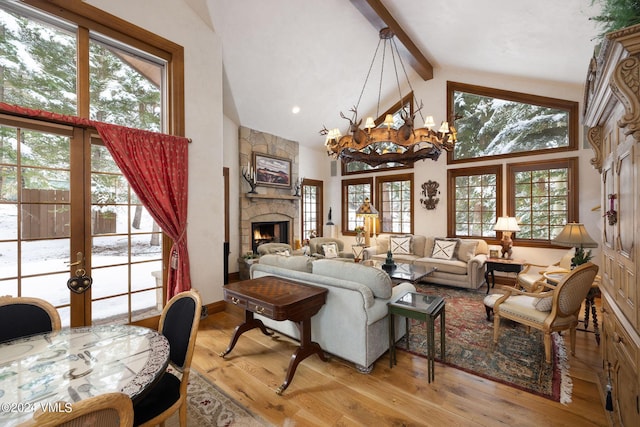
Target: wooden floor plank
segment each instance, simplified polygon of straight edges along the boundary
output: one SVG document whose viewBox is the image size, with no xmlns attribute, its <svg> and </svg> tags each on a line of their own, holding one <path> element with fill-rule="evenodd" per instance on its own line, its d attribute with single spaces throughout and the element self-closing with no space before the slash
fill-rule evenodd
<svg viewBox="0 0 640 427">
<path fill-rule="evenodd" d="M 350 363 L 335 357 L 324 363 L 315 354 L 299 364 L 294 379 L 281 397 L 274 392 L 284 380 L 290 357 L 297 344 L 285 336 L 267 337 L 257 330 L 243 334 L 233 351 L 223 359 L 217 355 L 227 347 L 235 328 L 242 320 L 237 311 L 231 311 L 211 314 L 201 322 L 192 366 L 248 409 L 276 426 L 344 426 L 389 425 L 524 426 L 556 425 L 608 426 L 598 387 L 598 374 L 601 369 L 600 349 L 591 333 L 578 331 L 576 339 L 576 356 L 568 356 L 573 383 L 572 402 L 566 405 L 438 363 L 435 369 L 435 382 L 428 384 L 426 359 L 398 350 L 398 364 L 390 370 L 388 355 L 382 355 L 370 375 L 360 374 Z"/>
</svg>

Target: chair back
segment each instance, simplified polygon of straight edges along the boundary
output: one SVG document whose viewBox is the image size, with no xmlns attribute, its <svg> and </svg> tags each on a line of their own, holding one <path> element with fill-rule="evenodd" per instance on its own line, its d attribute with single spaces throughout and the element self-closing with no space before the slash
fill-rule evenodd
<svg viewBox="0 0 640 427">
<path fill-rule="evenodd" d="M 554 293 L 553 308 L 554 314 L 560 317 L 565 317 L 576 314 L 580 309 L 583 302 L 592 286 L 598 271 L 598 266 L 589 262 L 575 268 L 560 281 Z"/>
<path fill-rule="evenodd" d="M 344 242 L 339 239 L 327 237 L 317 237 L 309 240 L 309 246 L 311 254 L 324 254 L 323 250 L 322 245 L 330 243 L 336 243 L 338 252 L 344 251 Z"/>
<path fill-rule="evenodd" d="M 40 409 L 35 412 L 32 419 L 20 425 L 20 427 L 83 427 L 87 426 L 98 427 L 128 427 L 133 426 L 134 415 L 132 402 L 128 395 L 119 393 L 108 393 L 88 398 L 72 404 L 59 401 L 61 411 L 44 411 Z"/>
<path fill-rule="evenodd" d="M 163 334 L 169 342 L 170 346 L 170 360 L 173 366 L 182 372 L 185 366 L 190 366 L 191 359 L 195 345 L 195 340 L 199 324 L 201 313 L 201 299 L 198 293 L 194 290 L 178 293 L 168 302 L 163 311 L 160 320 L 159 332 Z"/>
<path fill-rule="evenodd" d="M 0 325 L 4 325 L 0 330 L 0 342 L 10 341 L 14 339 L 42 333 L 60 330 L 61 326 L 60 316 L 54 306 L 46 301 L 38 298 L 4 296 L 0 298 Z"/>
</svg>

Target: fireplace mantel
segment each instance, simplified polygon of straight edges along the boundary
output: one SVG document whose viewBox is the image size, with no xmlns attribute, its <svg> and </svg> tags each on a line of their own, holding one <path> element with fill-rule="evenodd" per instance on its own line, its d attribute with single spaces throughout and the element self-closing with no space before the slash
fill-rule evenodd
<svg viewBox="0 0 640 427">
<path fill-rule="evenodd" d="M 300 196 L 289 195 L 273 194 L 254 194 L 248 193 L 247 192 L 246 197 L 250 199 L 270 199 L 289 200 L 292 202 L 300 199 Z"/>
</svg>

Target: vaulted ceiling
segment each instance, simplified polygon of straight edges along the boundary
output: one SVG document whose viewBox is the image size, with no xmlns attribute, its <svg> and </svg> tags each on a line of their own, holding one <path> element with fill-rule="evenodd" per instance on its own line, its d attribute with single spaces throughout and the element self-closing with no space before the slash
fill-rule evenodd
<svg viewBox="0 0 640 427">
<path fill-rule="evenodd" d="M 357 100 L 379 38 L 378 29 L 362 11 L 369 1 L 363 0 L 185 0 L 219 35 L 222 41 L 226 91 L 225 112 L 243 126 L 267 132 L 308 145 L 321 145 L 324 139 L 317 133 L 325 123 L 328 127 L 345 124 L 338 116 L 339 111 L 346 112 Z M 597 9 L 586 0 L 382 0 L 381 4 L 398 23 L 431 65 L 435 76 L 448 68 L 551 81 L 572 85 L 583 84 L 599 30 L 589 17 L 597 15 Z M 412 84 L 426 84 L 412 67 L 407 67 Z M 373 110 L 372 100 L 363 100 L 361 108 Z M 301 112 L 292 115 L 293 106 L 299 106 Z"/>
</svg>

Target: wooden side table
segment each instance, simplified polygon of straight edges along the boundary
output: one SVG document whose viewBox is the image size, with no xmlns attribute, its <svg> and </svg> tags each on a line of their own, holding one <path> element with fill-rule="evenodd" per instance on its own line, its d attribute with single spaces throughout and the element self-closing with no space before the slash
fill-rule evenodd
<svg viewBox="0 0 640 427">
<path fill-rule="evenodd" d="M 440 315 L 440 356 L 442 361 L 445 362 L 445 302 L 443 297 L 412 292 L 406 292 L 395 300 L 388 303 L 389 315 L 389 347 L 390 367 L 397 363 L 395 348 L 395 334 L 394 315 L 404 316 L 406 324 L 407 344 L 407 350 L 409 350 L 409 318 L 415 319 L 426 323 L 427 327 L 427 349 L 428 371 L 428 383 L 435 379 L 435 319 Z"/>
<path fill-rule="evenodd" d="M 352 245 L 352 251 L 354 255 L 354 262 L 358 263 L 358 262 L 362 261 L 364 249 L 368 247 L 364 244 L 354 244 L 356 245 Z"/>
<path fill-rule="evenodd" d="M 489 258 L 485 262 L 486 271 L 485 269 L 485 280 L 487 284 L 487 295 L 490 289 L 495 286 L 495 271 L 519 273 L 524 268 L 525 260 L 519 259 L 490 258 Z M 489 275 L 491 275 L 491 285 L 489 279 Z"/>
<path fill-rule="evenodd" d="M 288 320 L 295 322 L 300 332 L 300 345 L 291 357 L 284 382 L 275 392 L 280 395 L 288 387 L 292 380 L 299 363 L 306 358 L 317 353 L 323 362 L 328 360 L 319 344 L 311 341 L 311 317 L 316 314 L 325 303 L 328 290 L 322 287 L 309 285 L 273 276 L 265 276 L 259 278 L 227 284 L 223 288 L 225 301 L 229 302 L 245 309 L 245 322 L 237 327 L 227 349 L 218 356 L 223 357 L 232 351 L 240 335 L 249 330 L 258 328 L 266 335 L 273 335 L 266 328 L 261 320 L 254 318 L 254 312 L 277 321 Z"/>
</svg>

